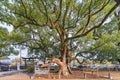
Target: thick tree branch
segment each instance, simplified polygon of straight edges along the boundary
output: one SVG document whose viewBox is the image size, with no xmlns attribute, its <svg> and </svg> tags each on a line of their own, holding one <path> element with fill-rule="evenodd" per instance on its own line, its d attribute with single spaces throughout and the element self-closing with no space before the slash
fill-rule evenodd
<svg viewBox="0 0 120 80">
<path fill-rule="evenodd" d="M 62 1 L 64 0 L 60 0 L 60 4 L 59 5 L 60 11 L 58 17 L 54 23 L 55 23 L 60 19 L 62 11 Z"/>
<path fill-rule="evenodd" d="M 23 0 L 20 0 L 25 11 L 25 14 L 27 18 L 27 10 L 25 5 L 24 4 Z"/>
<path fill-rule="evenodd" d="M 71 37 L 67 38 L 69 39 L 73 39 L 85 36 L 90 32 L 95 29 L 101 27 L 101 26 L 105 21 L 108 17 L 118 6 L 118 4 L 115 4 L 105 16 L 101 22 L 97 25 L 86 31 L 85 33 Z"/>
<path fill-rule="evenodd" d="M 39 24 L 39 23 L 35 21 L 36 20 L 22 14 L 15 12 L 11 12 L 22 17 L 28 20 L 28 22 L 26 22 L 20 23 L 20 24 L 15 26 L 14 24 L 15 28 L 16 29 L 22 26 L 29 25 L 33 25 L 41 27 L 48 26 L 45 22 L 45 24 L 43 23 L 44 24 Z"/>
<path fill-rule="evenodd" d="M 88 17 L 87 22 L 85 25 L 85 27 L 87 27 L 90 21 L 91 15 L 90 17 L 91 11 L 92 0 L 91 1 L 89 7 Z"/>
<path fill-rule="evenodd" d="M 92 0 L 90 2 L 88 14 L 88 18 L 86 23 L 83 29 L 82 33 L 84 33 L 90 21 L 91 16 L 90 13 L 91 15 L 91 10 Z"/>
<path fill-rule="evenodd" d="M 81 51 L 75 55 L 75 58 L 82 53 L 89 53 L 103 46 L 104 45 L 106 44 L 104 43 L 94 48 L 89 50 Z"/>
<path fill-rule="evenodd" d="M 69 10 L 70 5 L 71 1 L 68 1 L 70 2 L 66 3 L 66 9 L 64 14 L 63 19 L 62 27 L 64 28 L 65 24 L 65 21 L 67 20 L 65 20 L 68 12 Z"/>
<path fill-rule="evenodd" d="M 12 13 L 22 17 L 28 20 L 29 21 L 36 23 L 37 23 L 36 20 L 23 14 L 15 12 L 10 12 Z"/>
<path fill-rule="evenodd" d="M 20 25 L 15 26 L 15 30 L 16 29 L 20 27 L 22 27 L 26 25 L 34 25 L 40 27 L 49 26 L 46 24 L 41 24 L 30 22 L 25 22 L 23 23 L 18 24 Z"/>
<path fill-rule="evenodd" d="M 91 16 L 96 14 L 103 10 L 108 4 L 110 1 L 111 0 L 109 0 L 105 3 L 104 4 L 100 9 L 95 12 L 91 14 Z"/>
<path fill-rule="evenodd" d="M 6 20 L 0 19 L 0 21 L 6 23 L 10 25 L 15 26 L 12 22 L 7 20 L 6 18 Z"/>
<path fill-rule="evenodd" d="M 79 12 L 77 12 L 77 16 L 75 20 L 72 22 L 74 22 L 73 25 L 69 22 L 68 23 L 68 27 L 64 29 L 66 29 L 75 28 L 77 24 L 80 19 L 80 15 L 81 7 L 80 5 L 77 11 Z M 72 10 L 69 12 L 69 16 L 67 17 L 71 18 L 71 14 Z"/>
<path fill-rule="evenodd" d="M 43 0 L 41 0 L 43 6 L 44 6 L 46 18 L 47 18 L 46 25 L 48 22 L 49 18 L 47 8 L 46 6 L 48 6 L 44 4 Z M 44 3 L 48 4 L 46 2 Z M 46 1 L 46 0 L 45 0 L 45 1 Z"/>
</svg>

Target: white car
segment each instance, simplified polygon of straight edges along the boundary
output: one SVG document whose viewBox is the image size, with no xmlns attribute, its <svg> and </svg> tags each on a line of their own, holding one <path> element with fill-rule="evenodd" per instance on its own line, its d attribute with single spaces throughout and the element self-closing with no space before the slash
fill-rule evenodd
<svg viewBox="0 0 120 80">
<path fill-rule="evenodd" d="M 97 69 L 99 67 L 95 65 L 90 65 L 90 68 L 93 69 Z"/>
</svg>

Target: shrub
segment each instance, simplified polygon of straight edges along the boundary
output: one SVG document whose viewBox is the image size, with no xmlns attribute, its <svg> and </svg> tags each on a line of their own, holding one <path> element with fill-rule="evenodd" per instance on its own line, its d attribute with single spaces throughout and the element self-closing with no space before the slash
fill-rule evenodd
<svg viewBox="0 0 120 80">
<path fill-rule="evenodd" d="M 34 65 L 29 65 L 28 68 L 28 73 L 34 73 Z"/>
</svg>

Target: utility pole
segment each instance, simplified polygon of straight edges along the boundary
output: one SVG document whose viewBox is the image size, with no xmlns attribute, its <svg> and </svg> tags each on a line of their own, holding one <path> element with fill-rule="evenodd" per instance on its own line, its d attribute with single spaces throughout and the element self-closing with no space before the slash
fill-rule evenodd
<svg viewBox="0 0 120 80">
<path fill-rule="evenodd" d="M 22 64 L 21 59 L 21 47 L 19 52 L 20 58 L 20 66 Z"/>
</svg>

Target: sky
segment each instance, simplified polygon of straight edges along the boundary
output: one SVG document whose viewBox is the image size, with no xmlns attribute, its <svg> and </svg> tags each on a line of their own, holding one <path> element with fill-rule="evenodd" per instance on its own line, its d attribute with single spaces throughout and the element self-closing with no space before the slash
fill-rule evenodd
<svg viewBox="0 0 120 80">
<path fill-rule="evenodd" d="M 11 26 L 6 25 L 8 24 L 4 24 L 0 23 L 0 27 L 4 27 L 8 29 L 8 30 L 10 33 L 13 29 L 13 27 Z"/>
<path fill-rule="evenodd" d="M 16 58 L 20 58 L 20 54 L 21 54 L 21 57 L 27 57 L 27 49 L 23 49 L 25 50 L 21 50 L 19 53 L 19 55 L 16 56 L 16 55 L 11 54 L 9 57 L 11 60 Z"/>
</svg>

